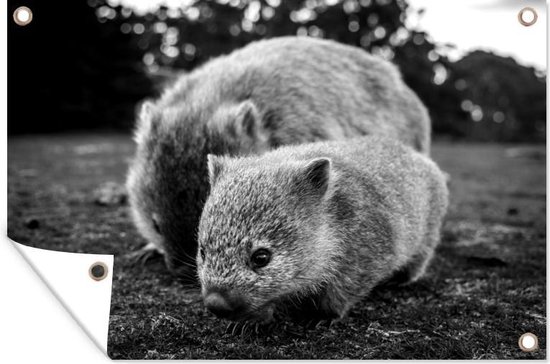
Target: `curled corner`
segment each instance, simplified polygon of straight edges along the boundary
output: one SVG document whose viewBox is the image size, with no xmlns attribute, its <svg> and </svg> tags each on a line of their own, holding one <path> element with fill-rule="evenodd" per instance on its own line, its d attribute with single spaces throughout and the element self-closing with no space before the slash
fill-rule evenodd
<svg viewBox="0 0 550 364">
<path fill-rule="evenodd" d="M 107 345 L 112 284 L 112 276 L 114 260 L 113 255 L 104 255 L 61 252 L 30 247 L 18 243 L 12 240 L 13 244 L 68 311 L 87 334 L 103 352 L 107 355 Z M 93 279 L 90 274 L 90 267 L 96 262 L 102 262 L 107 269 L 106 276 L 100 280 Z"/>
</svg>

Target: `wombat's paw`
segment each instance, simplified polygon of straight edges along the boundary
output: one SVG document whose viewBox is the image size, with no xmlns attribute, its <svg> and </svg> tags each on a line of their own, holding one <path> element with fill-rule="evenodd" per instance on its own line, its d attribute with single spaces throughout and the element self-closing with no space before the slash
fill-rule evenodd
<svg viewBox="0 0 550 364">
<path fill-rule="evenodd" d="M 317 322 L 325 320 L 331 320 L 336 318 L 339 316 L 330 306 L 326 304 L 328 302 L 325 296 L 313 296 L 311 297 L 303 298 L 298 301 L 296 300 L 285 301 L 279 306 L 284 308 L 280 310 L 280 317 L 285 320 L 289 320 L 301 326 L 306 326 L 311 322 Z"/>
<path fill-rule="evenodd" d="M 322 310 L 304 310 L 300 315 L 294 314 L 290 316 L 291 321 L 306 329 L 313 329 L 322 327 L 326 327 L 330 326 L 331 322 L 338 318 L 338 315 L 335 313 Z"/>
<path fill-rule="evenodd" d="M 301 327 L 292 322 L 284 321 L 275 321 L 268 324 L 259 324 L 256 328 L 255 334 L 264 336 L 281 334 L 282 335 L 286 335 L 294 337 L 303 337 L 305 333 L 304 327 Z"/>
<path fill-rule="evenodd" d="M 235 336 L 250 337 L 256 335 L 266 335 L 278 330 L 284 329 L 285 325 L 282 323 L 273 321 L 268 323 L 257 322 L 251 321 L 245 321 L 243 322 L 233 322 L 229 323 L 225 330 L 225 334 L 230 334 L 228 335 Z"/>
<path fill-rule="evenodd" d="M 315 319 L 308 322 L 303 325 L 304 329 L 309 330 L 325 329 L 329 329 L 333 324 L 336 320 L 331 318 L 327 318 L 329 319 Z"/>
<path fill-rule="evenodd" d="M 378 287 L 391 288 L 396 288 L 408 285 L 411 281 L 412 277 L 411 276 L 411 272 L 407 269 L 403 269 L 394 273 L 390 278 L 383 282 L 378 285 Z"/>
<path fill-rule="evenodd" d="M 125 257 L 132 265 L 144 265 L 148 261 L 161 256 L 161 253 L 157 249 L 155 245 L 151 243 L 149 243 L 139 250 L 126 254 Z"/>
<path fill-rule="evenodd" d="M 248 331 L 250 324 L 247 322 L 231 322 L 226 326 L 225 333 L 226 334 L 228 334 L 232 336 L 241 336 L 248 333 Z"/>
<path fill-rule="evenodd" d="M 405 266 L 393 273 L 393 275 L 385 282 L 379 285 L 380 286 L 389 287 L 387 288 L 403 287 L 415 283 L 418 279 L 422 277 L 429 262 L 431 258 L 432 254 L 428 253 L 429 254 L 420 254 L 412 258 L 410 262 Z"/>
</svg>

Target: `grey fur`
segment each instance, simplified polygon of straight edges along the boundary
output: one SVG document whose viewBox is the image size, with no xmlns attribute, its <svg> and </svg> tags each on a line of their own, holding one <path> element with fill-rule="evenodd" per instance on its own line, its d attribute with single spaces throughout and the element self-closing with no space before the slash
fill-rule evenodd
<svg viewBox="0 0 550 364">
<path fill-rule="evenodd" d="M 225 155 L 259 154 L 280 146 L 325 140 L 341 140 L 367 134 L 383 135 L 397 139 L 427 154 L 430 146 L 430 122 L 426 110 L 415 94 L 406 86 L 394 66 L 360 49 L 331 41 L 308 38 L 284 37 L 255 42 L 226 56 L 216 58 L 177 80 L 157 101 L 144 103 L 135 131 L 137 151 L 130 168 L 127 183 L 132 214 L 137 227 L 144 237 L 164 254 L 169 268 L 181 274 L 192 274 L 196 249 L 196 230 L 202 206 L 208 190 L 206 162 L 206 154 Z M 160 234 L 154 230 L 152 218 L 156 213 Z"/>
<path fill-rule="evenodd" d="M 198 272 L 204 296 L 214 289 L 240 297 L 246 309 L 233 318 L 267 320 L 286 302 L 312 302 L 321 317 L 343 317 L 353 305 L 370 292 L 372 288 L 397 273 L 405 274 L 407 281 L 414 281 L 422 275 L 440 239 L 440 228 L 448 205 L 448 192 L 444 175 L 433 161 L 410 148 L 388 138 L 368 136 L 341 142 L 323 142 L 283 147 L 260 156 L 235 158 L 209 157 L 214 183 L 202 214 L 199 230 Z M 255 270 L 250 267 L 250 255 L 259 247 L 270 249 L 273 258 L 267 266 Z"/>
</svg>

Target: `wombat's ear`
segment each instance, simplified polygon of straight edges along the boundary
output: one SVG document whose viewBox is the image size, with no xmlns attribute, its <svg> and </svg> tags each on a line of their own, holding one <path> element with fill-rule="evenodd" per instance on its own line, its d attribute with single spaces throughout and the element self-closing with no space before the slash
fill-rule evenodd
<svg viewBox="0 0 550 364">
<path fill-rule="evenodd" d="M 139 107 L 138 105 L 139 110 L 137 113 L 137 120 L 136 127 L 134 131 L 134 141 L 139 145 L 143 144 L 143 143 L 146 138 L 151 132 L 152 120 L 153 116 L 154 104 L 151 100 L 144 100 Z"/>
<path fill-rule="evenodd" d="M 209 178 L 210 185 L 212 188 L 215 184 L 219 176 L 223 170 L 223 163 L 224 157 L 220 156 L 216 156 L 212 154 L 207 154 L 207 159 Z"/>
<path fill-rule="evenodd" d="M 246 135 L 252 138 L 256 138 L 260 132 L 260 118 L 259 113 L 254 103 L 250 100 L 245 100 L 238 106 L 235 121 L 235 125 L 237 129 L 237 135 Z"/>
<path fill-rule="evenodd" d="M 303 176 L 305 180 L 315 191 L 321 195 L 325 194 L 328 188 L 330 180 L 331 163 L 330 159 L 326 158 L 318 158 L 311 161 L 306 165 Z"/>
</svg>

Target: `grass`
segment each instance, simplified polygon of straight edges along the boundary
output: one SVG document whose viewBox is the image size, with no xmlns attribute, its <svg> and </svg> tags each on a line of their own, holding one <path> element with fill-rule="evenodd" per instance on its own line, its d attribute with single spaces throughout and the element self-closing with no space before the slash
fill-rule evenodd
<svg viewBox="0 0 550 364">
<path fill-rule="evenodd" d="M 405 288 L 379 288 L 352 311 L 348 318 L 331 326 L 307 330 L 291 324 L 257 332 L 239 327 L 230 327 L 204 310 L 198 292 L 173 279 L 157 259 L 144 267 L 131 265 L 124 255 L 141 247 L 145 243 L 132 227 L 127 209 L 119 205 L 100 206 L 94 202 L 94 191 L 106 181 L 123 182 L 133 147 L 129 137 L 124 135 L 54 135 L 14 137 L 9 140 L 8 193 L 8 235 L 16 241 L 36 247 L 64 251 L 115 254 L 115 262 L 108 351 L 113 359 L 231 358 L 328 359 L 545 359 L 546 350 L 546 190 L 544 146 L 529 146 L 533 153 L 513 158 L 509 156 L 512 145 L 435 143 L 432 156 L 452 178 L 450 186 L 452 201 L 437 254 L 425 277 L 417 283 Z M 519 336 L 526 332 L 536 333 L 541 350 L 531 353 L 520 352 L 517 343 Z"/>
</svg>

